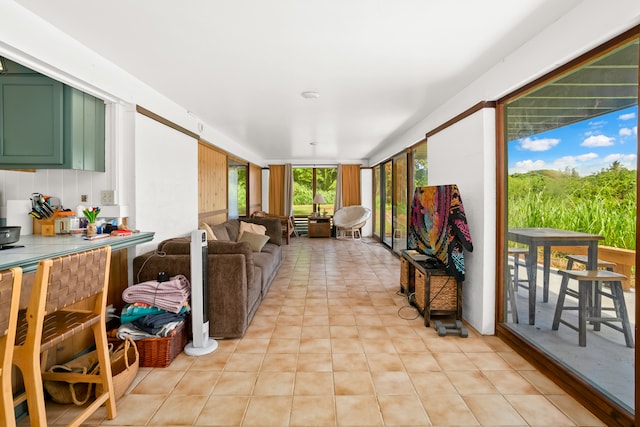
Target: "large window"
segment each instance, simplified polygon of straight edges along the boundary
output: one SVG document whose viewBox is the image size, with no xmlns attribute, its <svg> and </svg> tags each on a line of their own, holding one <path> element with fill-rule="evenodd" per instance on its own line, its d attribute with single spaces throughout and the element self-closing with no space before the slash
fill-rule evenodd
<svg viewBox="0 0 640 427">
<path fill-rule="evenodd" d="M 293 168 L 294 182 L 293 208 L 294 216 L 307 216 L 313 213 L 314 209 L 322 213 L 326 212 L 327 215 L 333 215 L 336 191 L 337 167 L 320 167 L 316 168 L 300 167 Z M 323 196 L 325 203 L 316 205 L 312 202 L 316 194 L 320 194 Z"/>
<path fill-rule="evenodd" d="M 397 253 L 406 248 L 407 242 L 408 212 L 407 189 L 408 185 L 407 174 L 407 153 L 402 153 L 393 158 L 393 180 L 394 184 L 393 205 L 393 250 Z"/>
<path fill-rule="evenodd" d="M 591 234 L 601 236 L 598 258 L 616 257 L 616 271 L 624 271 L 629 278 L 623 282 L 623 297 L 633 332 L 636 315 L 635 272 L 637 184 L 638 70 L 638 36 L 588 56 L 557 73 L 502 101 L 498 106 L 504 121 L 503 135 L 505 159 L 504 202 L 505 208 L 504 247 L 529 249 L 517 240 L 518 229 L 544 228 Z M 553 273 L 567 267 L 567 254 L 587 255 L 584 247 L 565 247 L 557 240 L 549 243 L 550 250 L 537 252 L 525 260 L 505 251 L 504 262 L 502 326 L 530 345 L 550 356 L 551 360 L 590 385 L 589 390 L 633 413 L 635 412 L 634 349 L 629 347 L 622 332 L 597 323 L 586 327 L 586 347 L 578 346 L 578 332 L 555 320 L 559 319 L 577 325 L 578 312 L 561 309 L 567 306 L 577 306 L 577 301 L 560 288 L 561 276 Z M 598 306 L 615 309 L 611 300 L 594 292 L 586 304 L 589 313 L 594 313 Z M 537 290 L 537 297 L 531 301 L 530 286 Z M 517 266 L 519 271 L 520 287 L 513 276 Z M 549 265 L 551 272 L 545 281 L 544 265 Z M 536 282 L 530 284 L 530 274 L 535 272 Z M 632 261 L 625 261 L 625 255 L 632 253 Z M 578 291 L 577 280 L 569 284 Z M 615 311 L 602 312 L 607 316 L 613 315 Z M 587 288 L 580 284 L 586 296 Z M 560 296 L 566 295 L 564 304 Z"/>
<path fill-rule="evenodd" d="M 381 167 L 382 166 L 378 165 L 373 168 L 373 198 L 374 200 L 372 212 L 373 228 L 373 235 L 379 238 L 381 237 L 381 220 L 380 216 L 382 196 L 381 191 Z"/>
</svg>

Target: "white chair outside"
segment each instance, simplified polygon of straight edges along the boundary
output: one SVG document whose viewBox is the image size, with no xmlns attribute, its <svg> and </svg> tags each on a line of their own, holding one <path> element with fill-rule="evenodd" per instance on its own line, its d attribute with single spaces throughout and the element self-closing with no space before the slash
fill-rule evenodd
<svg viewBox="0 0 640 427">
<path fill-rule="evenodd" d="M 341 238 L 350 236 L 352 239 L 361 238 L 361 229 L 365 224 L 371 215 L 371 210 L 366 207 L 358 205 L 344 207 L 335 212 L 333 218 L 333 222 L 336 228 L 336 237 Z"/>
</svg>

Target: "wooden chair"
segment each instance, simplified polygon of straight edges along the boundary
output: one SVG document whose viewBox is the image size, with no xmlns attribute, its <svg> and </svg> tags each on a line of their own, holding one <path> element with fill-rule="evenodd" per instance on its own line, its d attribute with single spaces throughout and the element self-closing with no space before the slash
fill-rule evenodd
<svg viewBox="0 0 640 427">
<path fill-rule="evenodd" d="M 267 217 L 280 219 L 282 228 L 283 235 L 286 239 L 286 243 L 289 244 L 291 236 L 298 236 L 297 231 L 296 233 L 294 222 L 292 217 L 283 216 L 270 214 L 264 211 L 256 211 L 251 214 L 251 218 L 267 218 Z"/>
<path fill-rule="evenodd" d="M 16 427 L 14 410 L 12 384 L 12 364 L 15 338 L 16 334 L 22 276 L 22 270 L 19 268 L 8 269 L 0 272 L 0 379 L 2 383 L 2 394 L 0 398 L 0 423 L 5 426 L 10 427 Z"/>
<path fill-rule="evenodd" d="M 14 352 L 14 363 L 22 372 L 31 427 L 47 426 L 43 385 L 43 380 L 59 380 L 100 384 L 103 392 L 82 410 L 68 426 L 79 426 L 105 403 L 108 419 L 116 417 L 116 409 L 106 332 L 106 304 L 111 254 L 112 249 L 108 246 L 79 253 L 39 261 L 26 313 L 21 311 L 19 318 L 16 345 Z M 59 373 L 46 372 L 47 350 L 56 348 L 62 342 L 85 330 L 93 332 L 99 364 L 99 374 Z"/>
</svg>

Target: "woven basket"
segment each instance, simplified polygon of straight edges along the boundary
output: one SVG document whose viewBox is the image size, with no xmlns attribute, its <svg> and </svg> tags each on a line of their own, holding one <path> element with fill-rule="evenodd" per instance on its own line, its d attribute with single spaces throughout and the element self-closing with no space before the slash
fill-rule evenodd
<svg viewBox="0 0 640 427">
<path fill-rule="evenodd" d="M 187 342 L 187 338 L 185 322 L 181 322 L 172 332 L 170 336 L 159 338 L 146 338 L 135 341 L 138 348 L 140 363 L 140 367 L 167 367 L 178 354 L 182 352 Z"/>
<path fill-rule="evenodd" d="M 438 275 L 430 274 L 426 276 L 416 269 L 415 289 L 416 297 L 416 301 L 422 311 L 430 301 L 430 311 L 457 311 L 457 282 L 454 276 L 444 275 Z M 429 280 L 429 286 L 430 294 L 428 298 L 425 296 L 427 284 L 427 280 Z"/>
<path fill-rule="evenodd" d="M 410 270 L 409 265 L 409 261 L 404 258 L 401 258 L 400 277 L 400 284 L 403 292 L 407 294 L 411 291 L 414 289 L 410 289 L 410 284 L 409 272 Z"/>
<path fill-rule="evenodd" d="M 43 383 L 44 388 L 54 402 L 62 404 L 74 404 L 80 406 L 86 403 L 92 395 L 93 389 L 93 383 L 83 382 L 74 382 L 46 380 Z M 56 365 L 52 366 L 49 370 L 51 372 L 89 374 L 96 374 L 98 369 L 98 360 L 96 350 L 84 354 L 64 364 Z"/>
<path fill-rule="evenodd" d="M 121 343 L 111 355 L 111 365 L 113 389 L 116 400 L 122 397 L 134 380 L 138 372 L 140 359 L 135 340 L 127 337 L 125 341 Z M 96 384 L 96 395 L 102 395 L 102 384 Z"/>
</svg>

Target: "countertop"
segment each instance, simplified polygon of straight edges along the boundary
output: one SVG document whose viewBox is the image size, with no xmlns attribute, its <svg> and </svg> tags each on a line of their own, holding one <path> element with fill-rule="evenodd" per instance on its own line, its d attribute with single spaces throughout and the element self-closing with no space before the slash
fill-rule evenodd
<svg viewBox="0 0 640 427">
<path fill-rule="evenodd" d="M 66 255 L 104 246 L 111 246 L 113 251 L 134 246 L 143 243 L 151 241 L 154 236 L 154 232 L 136 232 L 129 236 L 108 237 L 95 240 L 86 240 L 80 236 L 66 235 L 47 236 L 35 235 L 27 235 L 21 236 L 19 241 L 12 246 L 24 246 L 0 250 L 0 270 L 15 267 L 21 267 L 24 272 L 35 271 L 39 260 Z"/>
</svg>

